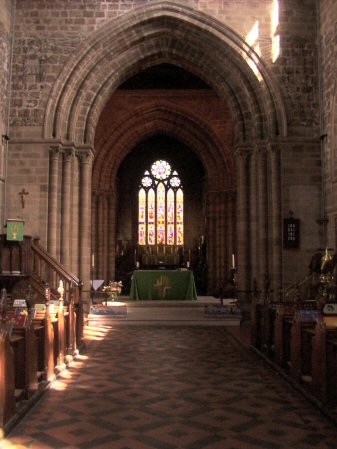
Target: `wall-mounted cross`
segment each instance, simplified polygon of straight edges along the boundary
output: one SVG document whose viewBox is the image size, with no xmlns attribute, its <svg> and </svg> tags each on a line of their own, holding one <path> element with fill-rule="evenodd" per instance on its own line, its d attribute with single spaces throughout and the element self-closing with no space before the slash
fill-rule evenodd
<svg viewBox="0 0 337 449">
<path fill-rule="evenodd" d="M 26 192 L 25 189 L 24 187 L 19 194 L 21 197 L 21 204 L 23 209 L 25 206 L 25 196 L 29 194 L 29 192 Z"/>
</svg>

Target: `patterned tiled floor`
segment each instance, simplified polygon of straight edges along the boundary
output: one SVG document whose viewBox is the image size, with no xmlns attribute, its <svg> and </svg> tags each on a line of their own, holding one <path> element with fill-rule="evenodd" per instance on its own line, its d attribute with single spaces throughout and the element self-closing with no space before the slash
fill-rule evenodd
<svg viewBox="0 0 337 449">
<path fill-rule="evenodd" d="M 116 449 L 250 449 L 337 449 L 337 428 L 323 417 L 281 378 L 248 349 L 241 345 L 222 327 L 162 327 L 118 326 L 114 328 L 87 328 L 87 350 L 55 383 L 39 402 L 0 445 L 0 448 L 63 449 L 111 448 Z"/>
</svg>

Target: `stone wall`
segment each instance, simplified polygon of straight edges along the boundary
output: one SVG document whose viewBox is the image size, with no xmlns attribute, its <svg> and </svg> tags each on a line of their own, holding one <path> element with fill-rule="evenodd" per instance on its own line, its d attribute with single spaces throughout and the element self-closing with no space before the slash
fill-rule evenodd
<svg viewBox="0 0 337 449">
<path fill-rule="evenodd" d="M 184 25 L 194 27 L 196 14 L 206 42 L 214 43 L 216 36 L 225 30 L 233 39 L 240 35 L 251 47 L 235 54 L 240 71 L 226 74 L 231 78 L 238 78 L 239 90 L 231 93 L 234 97 L 227 98 L 223 73 L 217 73 L 218 68 L 226 69 L 226 57 L 232 53 L 220 47 L 213 56 L 220 61 L 218 67 L 204 67 L 202 74 L 209 75 L 213 87 L 228 105 L 232 115 L 234 131 L 238 117 L 234 117 L 231 109 L 236 100 L 240 105 L 242 114 L 253 122 L 255 116 L 269 124 L 268 104 L 278 101 L 277 122 L 283 129 L 265 130 L 263 124 L 248 125 L 239 137 L 255 134 L 254 141 L 246 142 L 253 148 L 268 136 L 280 144 L 282 175 L 282 219 L 291 211 L 303 222 L 301 248 L 297 251 L 284 251 L 284 274 L 289 281 L 303 273 L 308 255 L 322 244 L 322 230 L 317 223 L 321 212 L 320 137 L 327 130 L 326 155 L 327 201 L 331 218 L 329 225 L 329 237 L 333 245 L 335 205 L 334 174 L 336 143 L 336 50 L 336 3 L 332 0 L 323 0 L 319 3 L 321 55 L 317 51 L 318 45 L 317 28 L 318 13 L 316 0 L 263 0 L 259 1 L 251 0 L 183 0 L 171 2 L 180 8 L 191 8 L 191 14 L 182 15 L 177 22 L 166 23 L 167 31 L 174 37 L 183 35 Z M 115 19 L 122 16 L 132 24 L 144 8 L 156 5 L 157 1 L 133 0 L 88 1 L 78 0 L 16 0 L 15 33 L 10 117 L 11 129 L 9 188 L 8 197 L 10 205 L 9 212 L 14 216 L 24 214 L 28 232 L 47 240 L 47 223 L 49 170 L 48 165 L 49 146 L 54 143 L 52 134 L 44 135 L 44 123 L 48 101 L 51 108 L 50 95 L 65 65 L 77 57 L 88 58 L 86 43 L 90 40 L 93 50 L 102 51 L 103 41 L 95 40 L 101 31 L 108 34 L 111 29 L 118 29 L 120 21 Z M 118 73 L 117 50 L 127 47 L 128 37 L 138 38 L 137 46 L 133 41 L 131 56 L 135 65 L 132 70 L 137 72 L 137 64 L 145 55 L 146 31 L 150 29 L 153 18 L 144 14 L 144 34 L 137 35 L 133 28 L 116 43 L 116 53 L 105 55 Z M 84 108 L 72 116 L 84 116 L 86 103 L 103 87 L 97 75 L 96 84 L 92 82 L 81 104 Z M 324 109 L 324 127 L 320 122 L 318 74 L 322 75 L 322 94 Z M 68 97 L 78 93 L 71 90 L 72 79 L 63 78 L 58 90 L 67 89 L 64 106 Z M 18 194 L 24 186 L 30 192 L 26 199 L 26 206 L 23 211 Z M 197 68 L 204 55 L 192 53 L 188 61 Z M 279 24 L 272 27 L 273 8 L 279 2 Z M 9 1 L 0 0 L 0 13 L 8 11 Z M 280 40 L 280 53 L 275 56 L 272 50 L 278 36 Z M 74 88 L 86 93 L 87 84 L 78 81 Z M 265 100 L 259 99 L 261 85 L 265 85 Z M 90 125 L 94 128 L 98 124 L 99 111 L 94 108 L 97 116 Z M 84 64 L 79 66 L 80 76 L 87 77 Z M 117 149 L 116 160 L 127 152 Z M 60 115 L 67 116 L 71 111 L 61 109 Z M 262 113 L 259 109 L 264 101 L 267 106 Z M 75 100 L 71 105 L 75 110 L 78 105 Z M 68 136 L 65 131 L 61 135 L 66 141 Z M 85 136 L 84 129 L 75 134 Z M 199 36 L 197 27 L 193 31 Z M 126 62 L 121 60 L 124 70 Z M 5 74 L 0 83 L 7 78 Z M 71 77 L 79 75 L 74 72 Z"/>
<path fill-rule="evenodd" d="M 6 165 L 5 156 L 7 152 L 7 140 L 2 137 L 5 135 L 9 135 L 8 123 L 9 105 L 9 91 L 8 87 L 10 76 L 11 57 L 10 59 L 12 24 L 13 17 L 12 14 L 12 5 L 10 0 L 0 0 L 0 63 L 1 67 L 0 74 L 0 145 L 0 232 L 3 232 L 5 199 L 4 197 L 5 191 L 5 185 Z"/>
<path fill-rule="evenodd" d="M 327 240 L 326 245 L 336 251 L 337 249 L 337 191 L 336 187 L 337 175 L 337 75 L 337 60 L 336 56 L 337 52 L 337 5 L 335 1 L 331 0 L 323 0 L 319 2 L 320 10 L 320 44 L 321 106 L 322 115 L 321 120 L 321 139 L 322 153 L 324 156 L 323 164 L 324 180 L 324 197 L 322 201 L 325 201 L 327 214 L 328 224 Z"/>
<path fill-rule="evenodd" d="M 73 0 L 69 3 L 63 0 L 17 0 L 15 22 L 15 49 L 11 119 L 11 124 L 17 126 L 33 126 L 42 124 L 46 104 L 51 87 L 66 62 L 80 44 L 106 23 L 124 14 L 132 9 L 155 3 L 143 0 L 128 2 L 121 0 L 86 2 Z M 262 58 L 267 67 L 271 70 L 281 87 L 282 93 L 288 101 L 289 125 L 296 133 L 311 135 L 318 125 L 316 43 L 316 19 L 315 0 L 307 0 L 299 2 L 295 0 L 282 1 L 279 12 L 281 43 L 281 54 L 273 64 L 272 55 L 271 19 L 273 0 L 255 1 L 250 0 L 212 1 L 191 0 L 174 2 L 183 6 L 189 6 L 202 13 L 210 16 L 223 23 L 249 42 Z M 111 26 L 118 25 L 111 21 Z"/>
</svg>

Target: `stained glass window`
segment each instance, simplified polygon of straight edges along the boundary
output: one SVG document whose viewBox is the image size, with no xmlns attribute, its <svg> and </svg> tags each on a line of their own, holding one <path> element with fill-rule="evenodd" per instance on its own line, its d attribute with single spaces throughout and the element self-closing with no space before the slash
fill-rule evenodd
<svg viewBox="0 0 337 449">
<path fill-rule="evenodd" d="M 140 183 L 140 188 L 138 194 L 138 243 L 141 245 L 153 245 L 157 244 L 176 245 L 183 245 L 184 241 L 184 208 L 182 184 L 177 171 L 172 171 L 171 165 L 166 160 L 157 160 L 151 165 L 150 170 L 145 171 Z"/>
<path fill-rule="evenodd" d="M 145 233 L 146 221 L 146 214 L 145 216 L 146 208 L 146 193 L 145 191 L 142 187 L 139 191 L 138 200 L 138 213 L 139 219 L 138 234 L 138 238 L 139 244 L 144 245 L 145 245 L 146 239 Z"/>
</svg>

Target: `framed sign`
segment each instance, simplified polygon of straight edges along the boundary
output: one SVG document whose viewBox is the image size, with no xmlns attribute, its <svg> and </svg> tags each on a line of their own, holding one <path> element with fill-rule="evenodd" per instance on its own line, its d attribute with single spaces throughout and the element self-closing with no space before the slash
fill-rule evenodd
<svg viewBox="0 0 337 449">
<path fill-rule="evenodd" d="M 24 222 L 23 220 L 7 219 L 7 240 L 10 241 L 22 241 L 23 239 L 23 228 Z"/>
<path fill-rule="evenodd" d="M 283 244 L 284 248 L 288 249 L 293 248 L 299 248 L 300 246 L 300 219 L 288 218 L 284 219 L 283 228 L 284 233 L 283 238 Z"/>
</svg>

